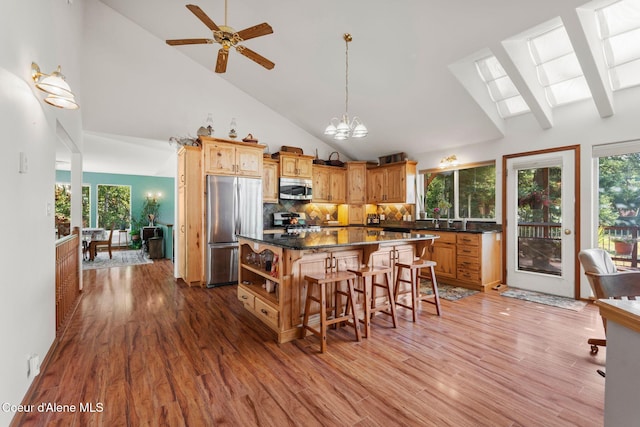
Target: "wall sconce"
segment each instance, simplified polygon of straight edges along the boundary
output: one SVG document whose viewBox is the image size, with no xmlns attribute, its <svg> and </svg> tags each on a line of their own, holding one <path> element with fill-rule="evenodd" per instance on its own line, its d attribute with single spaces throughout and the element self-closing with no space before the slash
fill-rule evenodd
<svg viewBox="0 0 640 427">
<path fill-rule="evenodd" d="M 147 201 L 157 203 L 158 201 L 162 196 L 163 195 L 159 192 L 154 194 L 150 192 L 148 192 L 146 197 Z"/>
<path fill-rule="evenodd" d="M 64 109 L 78 109 L 79 107 L 75 100 L 75 97 L 61 72 L 60 66 L 50 74 L 45 74 L 41 72 L 39 66 L 34 62 L 32 62 L 31 71 L 32 78 L 37 88 L 48 94 L 44 101 L 53 106 Z"/>
<path fill-rule="evenodd" d="M 441 159 L 439 167 L 442 169 L 456 166 L 458 165 L 458 161 L 456 155 L 451 155 L 442 159 Z"/>
</svg>

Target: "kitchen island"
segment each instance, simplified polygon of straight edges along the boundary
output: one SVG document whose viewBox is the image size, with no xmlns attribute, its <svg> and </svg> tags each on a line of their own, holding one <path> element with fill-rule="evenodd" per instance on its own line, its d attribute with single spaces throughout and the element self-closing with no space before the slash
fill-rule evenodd
<svg viewBox="0 0 640 427">
<path fill-rule="evenodd" d="M 305 275 L 330 271 L 345 271 L 369 263 L 382 266 L 392 266 L 399 262 L 411 262 L 416 254 L 421 254 L 425 248 L 433 243 L 437 236 L 430 234 L 407 233 L 364 227 L 329 228 L 318 231 L 290 234 L 282 233 L 238 236 L 239 244 L 239 274 L 238 297 L 246 309 L 255 315 L 277 334 L 276 341 L 282 343 L 302 337 L 301 327 L 307 285 L 304 279 Z"/>
</svg>

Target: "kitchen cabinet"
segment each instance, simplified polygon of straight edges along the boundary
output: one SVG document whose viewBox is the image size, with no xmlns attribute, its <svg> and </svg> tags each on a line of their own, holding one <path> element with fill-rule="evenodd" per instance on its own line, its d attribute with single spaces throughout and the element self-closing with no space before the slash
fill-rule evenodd
<svg viewBox="0 0 640 427">
<path fill-rule="evenodd" d="M 434 231 L 430 233 L 440 236 L 422 257 L 437 262 L 435 269 L 437 280 L 444 283 L 476 290 L 485 291 L 490 287 L 501 282 L 501 233 L 476 233 L 445 231 Z"/>
<path fill-rule="evenodd" d="M 365 225 L 366 217 L 366 209 L 365 205 L 358 205 L 348 204 L 348 223 L 355 225 Z"/>
<path fill-rule="evenodd" d="M 455 232 L 433 232 L 440 237 L 435 240 L 433 245 L 428 249 L 430 252 L 430 259 L 438 264 L 434 267 L 437 279 L 456 279 L 457 258 L 457 238 Z"/>
<path fill-rule="evenodd" d="M 178 257 L 177 261 L 179 277 L 190 286 L 203 283 L 203 236 L 203 204 L 201 166 L 201 152 L 199 147 L 185 146 L 180 148 L 178 155 L 178 226 L 177 247 Z"/>
<path fill-rule="evenodd" d="M 283 284 L 282 277 L 282 249 L 257 243 L 249 244 L 240 244 L 239 259 L 239 282 L 237 292 L 237 297 L 242 303 L 245 308 L 276 332 L 280 331 L 281 317 L 283 306 L 283 300 L 281 296 L 286 294 L 282 288 Z"/>
<path fill-rule="evenodd" d="M 300 154 L 281 152 L 279 153 L 280 169 L 280 177 L 302 178 L 307 179 L 313 179 L 313 161 L 314 157 Z"/>
<path fill-rule="evenodd" d="M 203 145 L 204 165 L 204 173 L 214 175 L 231 175 L 253 177 L 262 177 L 263 159 L 263 151 L 265 146 L 252 143 L 247 143 L 204 137 L 200 137 Z"/>
<path fill-rule="evenodd" d="M 352 204 L 362 204 L 366 203 L 367 162 L 346 162 L 347 170 L 347 203 Z"/>
<path fill-rule="evenodd" d="M 367 202 L 373 204 L 396 203 L 415 203 L 416 197 L 416 167 L 417 163 L 414 161 L 404 161 L 400 162 L 371 168 L 367 169 L 367 180 L 366 184 Z"/>
<path fill-rule="evenodd" d="M 279 171 L 279 164 L 277 161 L 270 159 L 263 159 L 263 173 L 262 177 L 263 191 L 263 203 L 277 203 L 279 195 L 278 187 Z"/>
<path fill-rule="evenodd" d="M 347 171 L 342 168 L 329 166 L 313 165 L 313 196 L 312 201 L 322 203 L 332 203 L 339 204 L 346 203 L 346 187 Z"/>
<path fill-rule="evenodd" d="M 457 233 L 457 280 L 463 286 L 485 291 L 488 287 L 501 283 L 501 233 L 485 233 L 481 234 Z"/>
</svg>

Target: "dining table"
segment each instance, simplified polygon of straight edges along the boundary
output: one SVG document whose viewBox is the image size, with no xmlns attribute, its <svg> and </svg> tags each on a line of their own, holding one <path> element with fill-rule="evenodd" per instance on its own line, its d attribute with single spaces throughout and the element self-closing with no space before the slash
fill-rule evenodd
<svg viewBox="0 0 640 427">
<path fill-rule="evenodd" d="M 92 261 L 95 259 L 96 247 L 97 242 L 103 241 L 107 239 L 106 230 L 103 228 L 96 227 L 94 228 L 82 228 L 82 237 L 83 259 Z"/>
</svg>

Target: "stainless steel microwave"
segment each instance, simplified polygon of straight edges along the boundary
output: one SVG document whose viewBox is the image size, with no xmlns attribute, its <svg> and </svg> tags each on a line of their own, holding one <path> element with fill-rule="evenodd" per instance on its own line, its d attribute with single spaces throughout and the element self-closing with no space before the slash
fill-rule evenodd
<svg viewBox="0 0 640 427">
<path fill-rule="evenodd" d="M 308 179 L 292 178 L 281 177 L 279 183 L 279 195 L 280 199 L 291 200 L 312 200 L 312 180 Z"/>
</svg>

